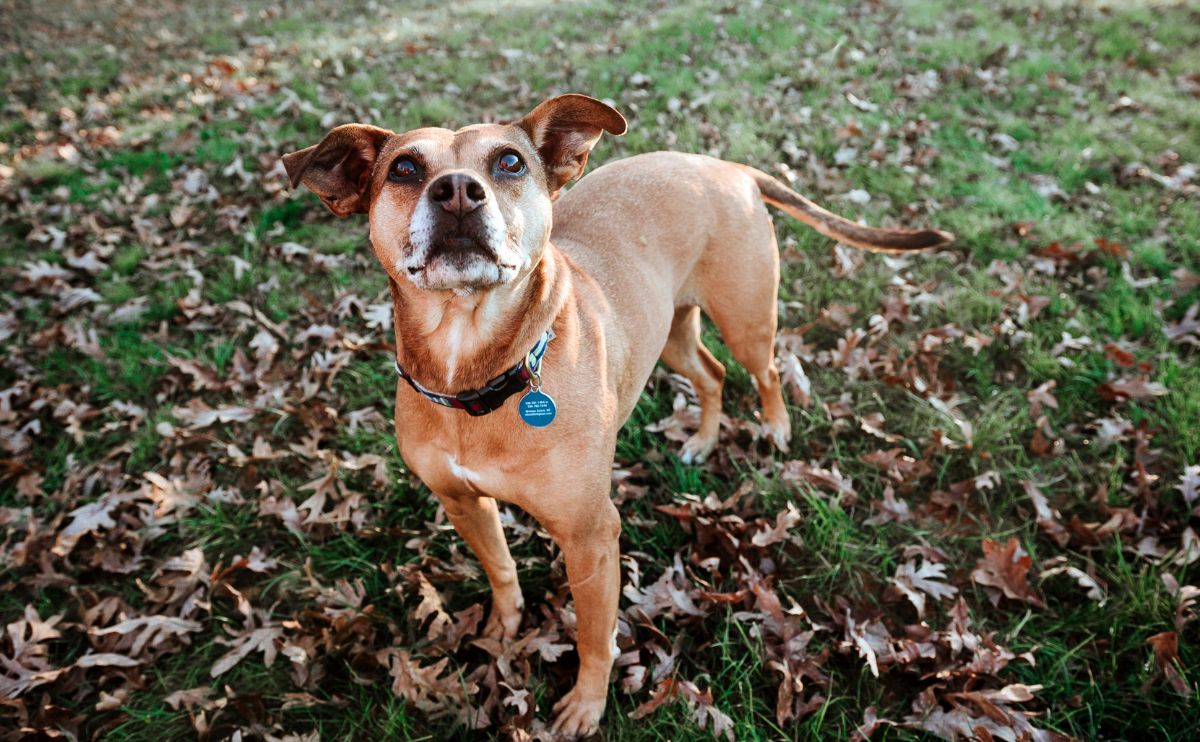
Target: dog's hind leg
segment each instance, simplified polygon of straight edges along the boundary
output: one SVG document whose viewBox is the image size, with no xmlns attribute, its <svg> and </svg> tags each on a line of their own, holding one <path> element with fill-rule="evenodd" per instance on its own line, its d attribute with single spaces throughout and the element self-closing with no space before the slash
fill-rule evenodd
<svg viewBox="0 0 1200 742">
<path fill-rule="evenodd" d="M 725 343 L 733 356 L 752 375 L 761 401 L 763 434 L 780 450 L 787 451 L 791 433 L 789 416 L 783 399 L 780 378 L 774 359 L 779 269 L 777 248 L 773 228 L 764 208 L 760 209 L 761 217 L 745 225 L 744 233 L 721 244 L 720 269 L 710 272 L 701 288 L 704 310 L 717 326 Z"/>
<path fill-rule="evenodd" d="M 773 358 L 774 335 L 773 328 L 768 339 L 755 339 L 739 338 L 731 342 L 726 341 L 734 357 L 752 374 L 762 404 L 762 426 L 764 435 L 781 451 L 787 452 L 791 435 L 790 419 L 782 395 L 780 376 Z"/>
<path fill-rule="evenodd" d="M 700 308 L 696 306 L 684 306 L 676 310 L 667 343 L 662 352 L 662 360 L 672 369 L 688 378 L 696 392 L 701 408 L 701 418 L 698 431 L 686 441 L 682 449 L 681 458 L 684 464 L 700 463 L 712 452 L 718 440 L 723 384 L 725 376 L 725 368 L 701 342 Z"/>
<path fill-rule="evenodd" d="M 479 559 L 491 586 L 493 602 L 489 617 L 482 632 L 483 636 L 498 639 L 515 639 L 521 621 L 524 604 L 514 561 L 509 551 L 500 520 L 496 502 L 492 497 L 469 496 L 440 498 L 447 515 L 457 531 Z"/>
</svg>

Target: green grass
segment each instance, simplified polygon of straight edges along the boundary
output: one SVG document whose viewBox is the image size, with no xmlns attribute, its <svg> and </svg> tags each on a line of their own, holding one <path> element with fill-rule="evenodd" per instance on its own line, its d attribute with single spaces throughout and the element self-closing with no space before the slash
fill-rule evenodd
<svg viewBox="0 0 1200 742">
<path fill-rule="evenodd" d="M 408 648 L 425 663 L 437 658 L 393 569 L 421 565 L 453 614 L 489 598 L 476 564 L 394 450 L 389 334 L 367 326 L 355 307 L 390 301 L 362 219 L 336 220 L 274 170 L 278 155 L 317 142 L 330 125 L 359 120 L 399 129 L 513 119 L 550 94 L 575 91 L 611 99 L 631 120 L 628 136 L 600 140 L 592 165 L 656 148 L 702 152 L 796 175 L 795 186 L 836 211 L 874 223 L 935 225 L 958 233 L 956 250 L 893 262 L 867 255 L 852 276 L 836 277 L 828 241 L 787 217 L 775 216 L 783 261 L 781 332 L 803 327 L 813 354 L 834 353 L 846 330 L 819 322 L 822 308 L 853 304 L 851 327 L 862 328 L 896 295 L 908 302 L 912 317 L 863 342 L 890 371 L 855 379 L 816 355 L 807 365 L 814 405 L 793 408 L 793 449 L 785 457 L 726 432 L 732 456 L 705 467 L 683 466 L 675 444 L 644 428 L 672 413 L 673 386 L 656 376 L 617 439 L 617 464 L 642 467 L 645 495 L 624 502 L 622 546 L 650 585 L 677 555 L 715 591 L 739 588 L 729 565 L 710 575 L 688 561 L 715 549 L 656 508 L 690 496 L 728 498 L 745 486 L 745 518 L 772 517 L 790 503 L 802 514 L 794 544 L 767 549 L 774 588 L 821 624 L 809 653 L 828 651 L 821 704 L 805 718 L 779 726 L 765 639 L 727 605 L 689 624 L 659 618 L 654 627 L 679 645 L 678 676 L 709 689 L 742 740 L 849 738 L 870 706 L 899 721 L 931 679 L 893 668 L 874 678 L 834 624 L 846 614 L 882 616 L 896 636 L 916 620 L 912 606 L 884 590 L 911 545 L 941 549 L 978 631 L 1037 663 L 1013 662 L 987 686 L 1038 684 L 1035 724 L 1083 739 L 1190 738 L 1200 733 L 1200 699 L 1176 696 L 1156 674 L 1148 637 L 1177 627 L 1162 575 L 1195 584 L 1200 571 L 1136 556 L 1142 535 L 1174 550 L 1190 517 L 1174 485 L 1200 454 L 1200 367 L 1195 346 L 1168 343 L 1161 330 L 1200 298 L 1171 277 L 1178 268 L 1200 273 L 1200 202 L 1193 187 L 1173 191 L 1134 171 L 1200 162 L 1200 99 L 1182 92 L 1180 80 L 1200 68 L 1200 14 L 1190 8 L 928 1 L 850 6 L 825 0 L 786 5 L 581 2 L 560 6 L 470 4 L 452 13 L 435 3 L 144 8 L 37 8 L 0 64 L 0 82 L 13 114 L 0 123 L 0 199 L 0 313 L 13 312 L 17 333 L 0 344 L 0 386 L 16 389 L 0 409 L 6 441 L 32 421 L 26 444 L 0 453 L 0 506 L 36 515 L 49 550 L 65 513 L 108 492 L 140 487 L 148 471 L 225 490 L 233 501 L 204 498 L 181 520 L 147 530 L 135 509 L 122 510 L 112 548 L 142 557 L 127 572 L 109 570 L 92 535 L 52 566 L 78 583 L 67 586 L 9 558 L 0 561 L 0 627 L 18 620 L 27 604 L 76 624 L 51 646 L 54 663 L 70 662 L 91 647 L 78 622 L 86 605 L 109 596 L 143 609 L 159 563 L 198 547 L 212 569 L 259 545 L 281 564 L 265 575 L 243 570 L 228 579 L 257 608 L 326 638 L 302 688 L 284 655 L 268 668 L 257 653 L 217 680 L 207 670 L 228 648 L 213 641 L 243 621 L 231 592 L 205 593 L 204 630 L 147 666 L 120 709 L 96 713 L 98 672 L 47 688 L 49 701 L 80 717 L 77 734 L 125 741 L 194 735 L 188 712 L 164 704 L 170 692 L 203 685 L 236 698 L 229 711 L 206 711 L 216 739 L 250 727 L 334 739 L 471 739 L 474 733 L 409 706 L 355 646 Z M 1147 530 L 1061 549 L 1041 531 L 1020 480 L 1036 481 L 1066 521 L 1106 522 L 1115 506 L 1141 511 L 1133 437 L 1104 448 L 1095 421 L 1116 414 L 1145 430 L 1155 506 Z M 1106 584 L 1108 602 L 1096 605 L 1064 575 L 1040 584 L 1047 608 L 993 602 L 970 577 L 984 540 L 1013 537 L 1039 562 L 1062 555 Z M 268 497 L 299 504 L 329 461 L 306 454 L 308 440 L 338 459 L 383 455 L 387 485 L 374 482 L 372 468 L 339 472 L 346 487 L 363 495 L 364 528 L 291 530 L 259 509 Z M 670 703 L 640 721 L 628 716 L 652 691 L 625 692 L 613 681 L 605 739 L 704 739 L 685 703 Z M 510 534 L 531 616 L 550 610 L 565 584 L 557 551 L 519 513 Z M 537 712 L 510 720 L 525 729 L 569 686 L 574 652 L 555 663 L 530 660 L 529 686 Z M 736 421 L 755 419 L 751 381 L 706 322 L 703 339 L 729 370 L 723 411 Z M 320 618 L 319 591 L 359 580 L 365 595 L 354 631 L 338 634 Z M 837 469 L 855 485 L 857 501 L 784 480 L 779 465 L 792 459 Z M 254 420 L 188 431 L 173 410 L 197 398 L 211 406 L 256 406 Z M 1043 410 L 1062 451 L 1041 457 L 1029 447 L 1040 425 L 1026 394 L 1050 380 L 1059 408 Z M 1106 379 L 1143 373 L 1167 394 L 1114 405 L 1096 393 Z M 894 447 L 931 467 L 928 476 L 901 485 L 863 457 Z M 1179 628 L 1181 670 L 1194 689 L 1200 686 L 1197 622 Z M 889 485 L 915 514 L 908 522 L 867 524 Z M 947 509 L 933 495 L 992 470 L 999 481 Z M 971 435 L 914 389 L 908 372 L 941 387 Z M 1051 270 L 1035 253 L 1050 243 L 1081 244 L 1086 258 Z M 20 272 L 39 260 L 72 272 L 63 286 L 29 285 Z M 263 381 L 251 340 L 264 329 L 282 345 Z M 482 650 L 464 644 L 449 660 L 462 682 L 485 662 Z M 313 370 L 314 352 L 351 354 L 329 384 Z M 69 287 L 94 289 L 100 302 L 63 312 L 57 303 Z M 183 357 L 212 372 L 216 387 L 204 387 L 167 360 Z M 190 198 L 182 185 L 193 169 L 205 173 L 216 197 Z M 1144 370 L 1120 368 L 1103 347 L 1125 341 Z M 260 436 L 284 456 L 235 464 Z M 859 416 L 880 412 L 891 443 L 860 430 Z M 288 340 L 321 323 L 338 328 L 334 342 Z M 950 604 L 931 601 L 926 626 L 944 629 Z M 28 535 L 21 525 L 5 524 L 5 557 Z M 349 413 L 367 408 L 384 422 L 350 429 Z M 322 703 L 284 709 L 285 695 L 302 689 Z M 105 266 L 96 273 L 70 267 L 91 249 Z M 111 311 L 141 298 L 145 312 L 112 322 Z M 1024 320 L 1021 296 L 1049 300 L 1038 316 Z M 43 477 L 36 495 L 21 494 L 17 481 L 30 471 Z M 1092 347 L 1055 352 L 1065 334 L 1092 339 Z M 917 739 L 921 732 L 882 727 L 874 739 Z M 1118 258 L 1095 247 L 1101 237 L 1129 250 Z M 922 94 L 911 86 L 934 70 L 937 86 Z M 993 342 L 976 349 L 944 328 Z M 861 206 L 842 197 L 855 188 L 872 196 Z M 285 257 L 283 243 L 298 243 L 310 253 Z M 1127 94 L 1142 110 L 1115 106 Z"/>
</svg>

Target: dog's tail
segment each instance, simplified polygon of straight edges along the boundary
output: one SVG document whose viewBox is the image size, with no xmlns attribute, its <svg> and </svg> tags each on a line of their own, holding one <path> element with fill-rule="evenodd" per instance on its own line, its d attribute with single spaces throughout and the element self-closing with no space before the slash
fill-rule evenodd
<svg viewBox="0 0 1200 742">
<path fill-rule="evenodd" d="M 843 243 L 874 252 L 895 253 L 944 247 L 951 243 L 955 237 L 950 233 L 935 229 L 917 230 L 875 228 L 859 224 L 832 213 L 789 188 L 774 178 L 754 168 L 742 165 L 743 169 L 754 179 L 763 200 L 815 229 L 819 233 Z"/>
</svg>

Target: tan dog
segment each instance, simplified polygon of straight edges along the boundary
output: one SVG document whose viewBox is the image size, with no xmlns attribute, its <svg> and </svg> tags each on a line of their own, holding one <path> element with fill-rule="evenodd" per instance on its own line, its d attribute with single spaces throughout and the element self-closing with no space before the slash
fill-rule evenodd
<svg viewBox="0 0 1200 742">
<path fill-rule="evenodd" d="M 556 704 L 552 731 L 569 737 L 589 734 L 599 727 L 614 659 L 619 586 L 619 514 L 610 500 L 610 471 L 617 436 L 659 358 L 692 381 L 702 409 L 699 429 L 683 447 L 684 462 L 702 461 L 717 444 L 724 368 L 700 342 L 700 310 L 715 322 L 734 357 L 753 374 L 761 400 L 763 430 L 780 449 L 786 448 L 791 430 L 773 357 L 779 265 L 773 227 L 763 202 L 770 203 L 834 239 L 870 250 L 901 251 L 946 245 L 952 237 L 940 231 L 875 230 L 832 215 L 758 170 L 708 157 L 666 152 L 639 155 L 600 167 L 559 198 L 562 185 L 579 175 L 601 133 L 624 134 L 626 121 L 616 110 L 587 96 L 567 95 L 548 100 L 513 125 L 480 124 L 455 131 L 431 127 L 399 133 L 356 123 L 335 128 L 320 143 L 282 158 L 293 185 L 303 181 L 335 214 L 368 213 L 373 249 L 389 277 L 395 315 L 397 363 L 405 378 L 396 393 L 396 431 L 402 458 L 439 498 L 450 520 L 481 561 L 495 600 L 484 633 L 512 639 L 522 620 L 523 598 L 497 513 L 497 499 L 530 512 L 562 548 L 577 618 L 578 673 L 576 686 Z M 525 410 L 546 393 L 557 403 L 557 417 L 546 427 L 532 427 L 522 417 L 544 424 L 547 410 Z M 463 393 L 477 417 L 442 396 Z"/>
</svg>

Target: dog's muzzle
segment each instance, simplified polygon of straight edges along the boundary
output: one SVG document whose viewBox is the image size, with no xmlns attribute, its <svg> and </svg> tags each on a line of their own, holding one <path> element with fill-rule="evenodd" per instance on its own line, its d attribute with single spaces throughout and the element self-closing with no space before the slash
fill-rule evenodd
<svg viewBox="0 0 1200 742">
<path fill-rule="evenodd" d="M 433 222 L 428 255 L 430 259 L 441 257 L 453 265 L 464 265 L 471 257 L 480 257 L 495 261 L 498 256 L 491 242 L 494 237 L 491 227 L 488 223 L 487 190 L 476 178 L 464 173 L 451 173 L 437 178 L 427 189 L 426 196 L 432 204 Z"/>
<path fill-rule="evenodd" d="M 455 172 L 437 177 L 429 184 L 414 212 L 409 232 L 412 249 L 407 258 L 405 268 L 419 288 L 436 289 L 481 288 L 510 280 L 516 275 L 517 263 L 507 253 L 506 245 L 508 228 L 493 195 L 483 183 L 469 173 Z"/>
</svg>

